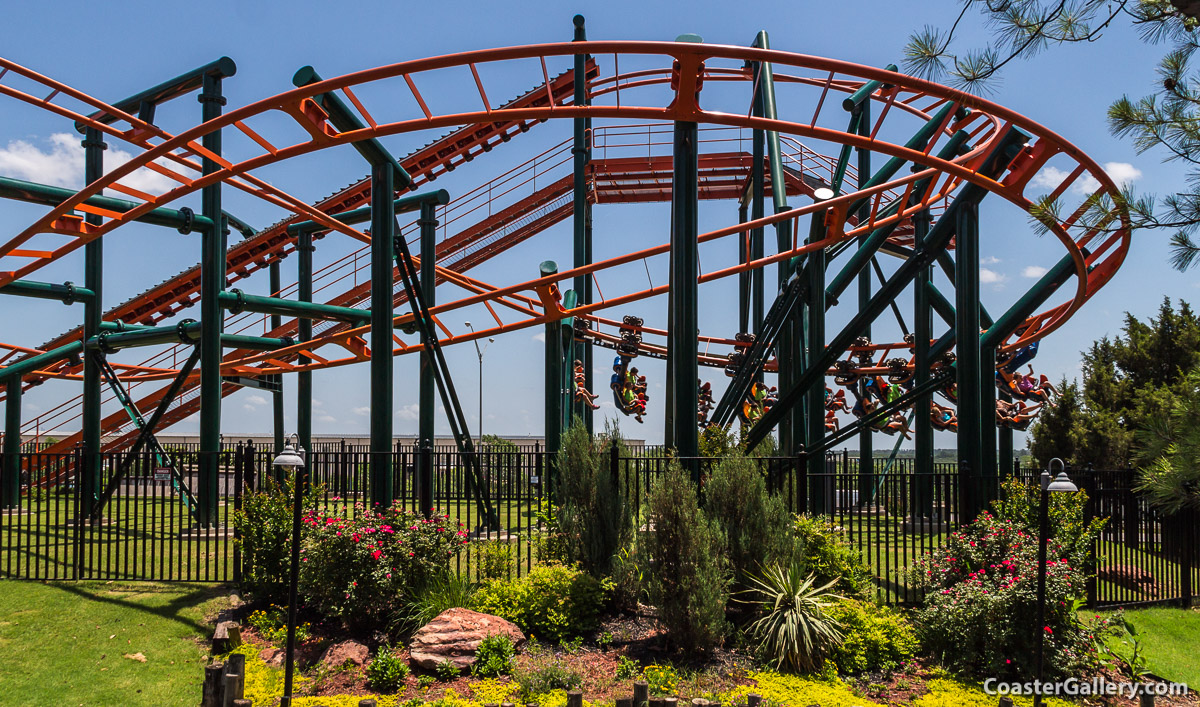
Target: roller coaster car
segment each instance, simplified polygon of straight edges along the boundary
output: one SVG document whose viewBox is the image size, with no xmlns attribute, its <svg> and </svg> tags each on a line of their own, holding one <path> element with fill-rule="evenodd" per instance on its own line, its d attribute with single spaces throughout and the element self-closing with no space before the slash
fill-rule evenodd
<svg viewBox="0 0 1200 707">
<path fill-rule="evenodd" d="M 591 329 L 591 321 L 576 317 L 573 323 L 573 331 L 575 339 L 581 341 L 586 340 L 586 335 Z"/>
<path fill-rule="evenodd" d="M 889 383 L 896 384 L 902 383 L 910 378 L 912 374 L 908 369 L 908 360 L 901 358 L 894 358 L 887 361 L 888 370 L 887 377 Z"/>
<path fill-rule="evenodd" d="M 740 332 L 735 335 L 735 341 L 739 343 L 743 343 L 751 345 L 756 341 L 756 337 L 753 333 L 748 333 Z"/>
<path fill-rule="evenodd" d="M 869 350 L 861 350 L 859 351 L 854 351 L 852 355 L 857 357 L 861 365 L 871 365 L 873 362 L 873 352 Z M 872 346 L 871 340 L 867 337 L 857 337 L 851 345 L 852 350 L 855 348 L 868 348 Z"/>
<path fill-rule="evenodd" d="M 915 347 L 916 341 L 916 337 L 914 333 L 909 333 L 904 336 L 903 341 L 910 349 Z"/>
<path fill-rule="evenodd" d="M 639 328 L 643 326 L 643 319 L 632 315 L 625 315 L 622 320 L 624 324 L 631 327 L 635 327 Z"/>
<path fill-rule="evenodd" d="M 835 384 L 843 386 L 849 386 L 861 378 L 861 374 L 858 373 L 855 362 L 851 360 L 840 360 L 835 363 Z"/>
<path fill-rule="evenodd" d="M 622 355 L 632 358 L 638 355 L 641 336 L 628 334 L 623 335 L 621 341 L 617 343 L 616 350 Z"/>
</svg>

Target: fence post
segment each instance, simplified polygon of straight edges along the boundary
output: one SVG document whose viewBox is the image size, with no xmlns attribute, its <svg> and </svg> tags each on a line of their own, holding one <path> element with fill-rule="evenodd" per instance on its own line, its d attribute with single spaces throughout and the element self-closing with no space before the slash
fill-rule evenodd
<svg viewBox="0 0 1200 707">
<path fill-rule="evenodd" d="M 616 440 L 613 438 L 610 449 L 610 467 L 611 489 L 614 494 L 619 494 L 619 466 L 620 462 L 619 451 L 619 446 Z"/>
<path fill-rule="evenodd" d="M 77 581 L 82 578 L 84 557 L 84 529 L 86 525 L 85 512 L 85 501 L 82 490 L 83 486 L 80 482 L 80 476 L 83 472 L 83 449 L 82 444 L 76 444 L 73 450 L 71 463 L 74 469 L 74 480 L 72 497 L 74 501 L 74 513 L 73 542 L 75 548 L 72 566 L 72 579 Z M 88 505 L 86 515 L 90 516 L 90 502 Z"/>
<path fill-rule="evenodd" d="M 249 483 L 246 469 L 248 456 L 246 446 L 239 442 L 235 452 L 233 502 L 234 508 L 233 529 L 233 581 L 236 586 L 240 586 L 242 577 L 241 556 L 239 539 L 240 534 L 236 520 L 242 505 L 242 492 L 243 484 Z"/>
<path fill-rule="evenodd" d="M 796 455 L 793 459 L 795 476 L 798 477 L 796 485 L 797 503 L 797 507 L 801 513 L 806 514 L 810 512 L 809 503 L 809 497 L 807 465 L 801 455 Z"/>
</svg>

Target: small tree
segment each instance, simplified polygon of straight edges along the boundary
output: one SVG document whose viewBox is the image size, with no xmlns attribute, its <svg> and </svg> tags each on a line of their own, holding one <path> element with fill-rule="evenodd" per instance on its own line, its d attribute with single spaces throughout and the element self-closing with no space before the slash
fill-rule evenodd
<svg viewBox="0 0 1200 707">
<path fill-rule="evenodd" d="M 763 566 L 787 560 L 791 550 L 790 518 L 781 496 L 769 494 L 762 474 L 753 460 L 735 452 L 716 465 L 705 488 L 705 511 L 722 531 L 727 542 L 728 558 L 734 581 L 745 587 L 749 576 L 758 574 Z"/>
<path fill-rule="evenodd" d="M 1152 505 L 1167 514 L 1172 515 L 1189 508 L 1200 510 L 1200 370 L 1194 370 L 1185 379 L 1182 392 L 1176 398 L 1169 414 L 1149 419 L 1137 436 L 1142 445 L 1140 476 L 1135 489 L 1144 494 Z"/>
<path fill-rule="evenodd" d="M 619 455 L 623 445 L 618 430 L 614 427 L 608 429 L 605 436 L 594 440 L 578 420 L 563 437 L 557 491 L 559 504 L 558 523 L 565 540 L 567 559 L 595 577 L 602 578 L 611 572 L 614 555 L 629 542 L 633 531 L 632 508 L 624 484 L 613 478 L 609 465 L 609 457 L 615 445 Z"/>
<path fill-rule="evenodd" d="M 672 460 L 667 471 L 656 480 L 650 491 L 647 520 L 652 529 L 644 538 L 645 555 L 653 564 L 649 571 L 648 594 L 674 646 L 690 652 L 706 652 L 720 645 L 726 632 L 725 609 L 729 596 L 730 576 L 724 560 L 725 543 L 718 524 L 709 519 L 699 507 L 697 493 L 689 477 L 676 462 Z"/>
</svg>

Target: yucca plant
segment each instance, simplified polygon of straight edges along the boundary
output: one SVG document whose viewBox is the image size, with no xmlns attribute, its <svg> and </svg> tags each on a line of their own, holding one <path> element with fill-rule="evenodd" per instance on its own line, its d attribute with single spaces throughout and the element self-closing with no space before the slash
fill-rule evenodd
<svg viewBox="0 0 1200 707">
<path fill-rule="evenodd" d="M 839 624 L 825 612 L 841 597 L 828 592 L 837 580 L 815 587 L 814 574 L 803 575 L 800 565 L 792 564 L 786 567 L 776 564 L 762 570 L 761 576 L 750 577 L 750 588 L 743 593 L 757 595 L 757 600 L 744 602 L 758 604 L 765 614 L 750 626 L 751 634 L 762 643 L 764 650 L 774 661 L 776 669 L 788 668 L 798 672 L 806 672 L 818 670 L 829 649 L 842 643 L 843 639 Z"/>
</svg>

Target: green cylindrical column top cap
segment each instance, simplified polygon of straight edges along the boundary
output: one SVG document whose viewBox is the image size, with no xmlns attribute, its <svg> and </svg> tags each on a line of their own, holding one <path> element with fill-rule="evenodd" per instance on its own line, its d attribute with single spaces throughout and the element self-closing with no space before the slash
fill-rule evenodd
<svg viewBox="0 0 1200 707">
<path fill-rule="evenodd" d="M 695 43 L 703 43 L 703 39 L 700 35 L 692 33 L 685 33 L 685 34 L 678 35 L 674 41 L 678 42 Z"/>
<path fill-rule="evenodd" d="M 298 87 L 302 87 L 322 80 L 320 76 L 311 65 L 305 65 L 295 72 L 292 80 L 294 85 Z"/>
<path fill-rule="evenodd" d="M 573 25 L 577 28 L 583 28 L 585 21 L 585 17 L 581 14 L 576 14 L 573 18 Z"/>
<path fill-rule="evenodd" d="M 552 275 L 558 273 L 558 267 L 556 261 L 548 260 L 542 262 L 539 266 L 540 273 L 544 276 Z"/>
</svg>

